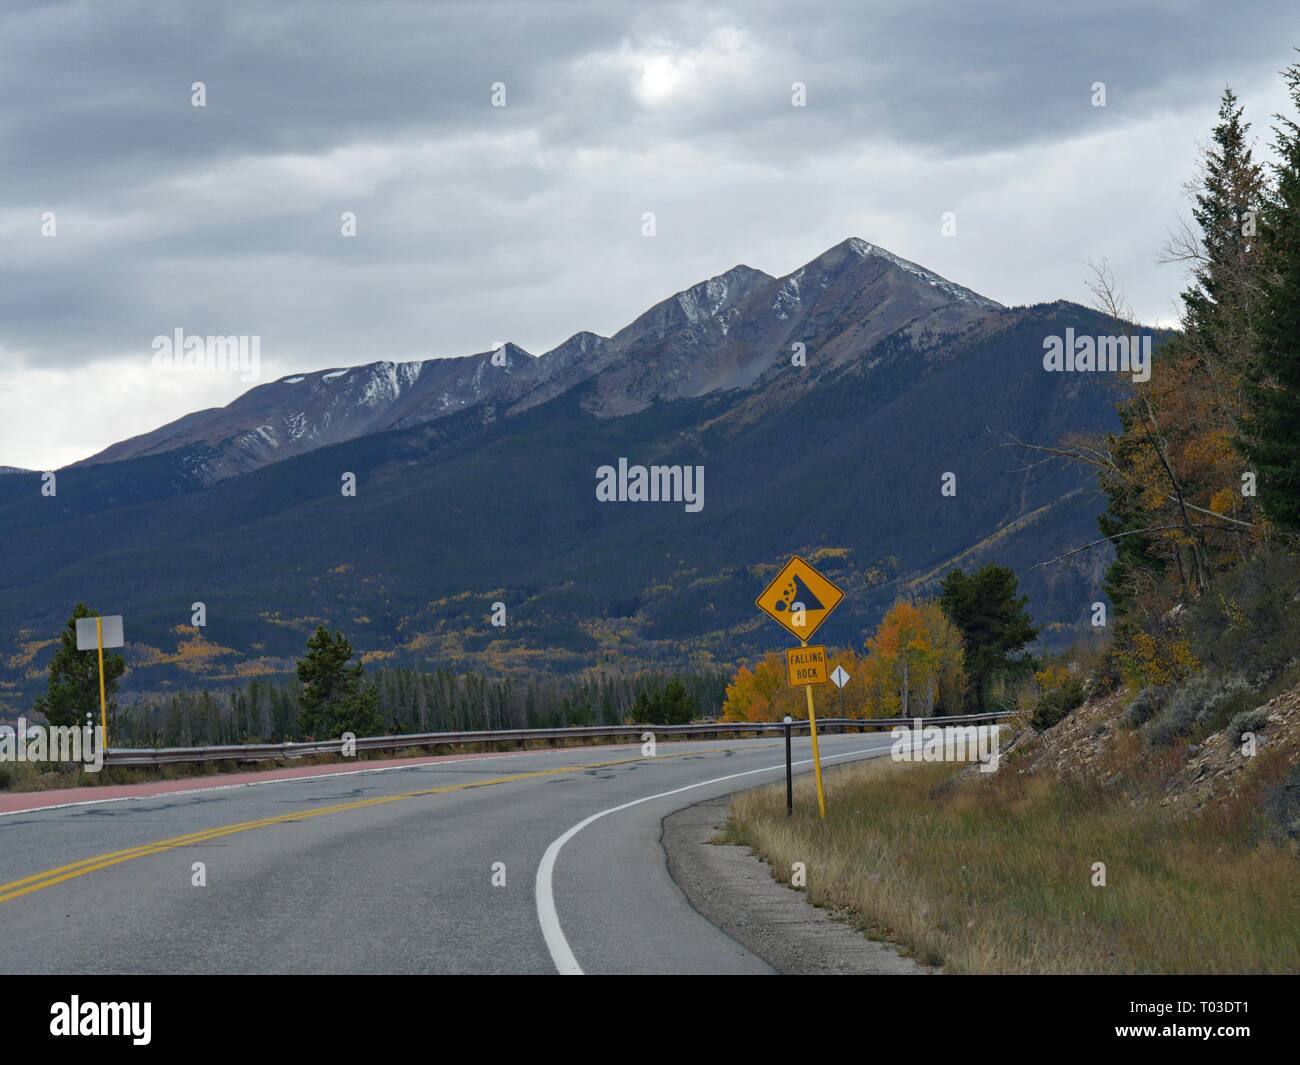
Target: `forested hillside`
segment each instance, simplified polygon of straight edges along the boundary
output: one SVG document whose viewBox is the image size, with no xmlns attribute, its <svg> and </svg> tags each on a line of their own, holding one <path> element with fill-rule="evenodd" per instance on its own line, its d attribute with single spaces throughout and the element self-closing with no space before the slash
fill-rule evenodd
<svg viewBox="0 0 1300 1065">
<path fill-rule="evenodd" d="M 1088 470 L 1044 469 L 1005 446 L 1011 438 L 1047 442 L 1115 428 L 1114 405 L 1125 389 L 1113 374 L 1047 374 L 1042 368 L 1043 337 L 1067 329 L 1101 334 L 1108 320 L 1072 303 L 1007 310 L 856 249 L 849 242 L 805 274 L 803 322 L 810 331 L 804 366 L 781 349 L 780 308 L 717 324 L 693 303 L 650 348 L 643 337 L 660 320 L 636 325 L 643 379 L 635 385 L 626 362 L 616 362 L 547 400 L 506 415 L 488 401 L 432 421 L 325 446 L 209 485 L 201 471 L 204 443 L 126 461 L 59 470 L 57 497 L 43 498 L 39 476 L 12 475 L 0 481 L 0 625 L 6 639 L 0 697 L 12 714 L 41 686 L 55 635 L 75 602 L 128 618 L 124 692 L 241 685 L 251 676 L 287 675 L 306 637 L 319 623 L 347 632 L 366 664 L 482 672 L 499 677 L 605 668 L 725 668 L 777 645 L 777 634 L 757 618 L 752 599 L 766 578 L 792 552 L 803 552 L 845 587 L 849 595 L 824 634 L 831 643 L 859 645 L 895 598 L 934 587 L 946 568 L 998 562 L 1016 569 L 1047 644 L 1062 643 L 1087 619 L 1107 558 L 1090 554 L 1052 568 L 1033 568 L 1089 534 L 1104 503 Z M 703 466 L 703 509 L 693 514 L 678 503 L 602 503 L 595 498 L 596 470 L 623 457 L 634 463 Z M 647 399 L 645 376 L 671 381 L 690 352 L 713 344 L 711 366 L 733 365 L 740 345 L 762 352 L 749 384 Z M 206 626 L 193 627 L 192 608 L 205 603 Z M 346 473 L 357 477 L 354 497 L 339 490 Z M 490 624 L 494 602 L 504 604 L 505 624 Z M 820 359 L 816 329 L 828 338 Z"/>
</svg>

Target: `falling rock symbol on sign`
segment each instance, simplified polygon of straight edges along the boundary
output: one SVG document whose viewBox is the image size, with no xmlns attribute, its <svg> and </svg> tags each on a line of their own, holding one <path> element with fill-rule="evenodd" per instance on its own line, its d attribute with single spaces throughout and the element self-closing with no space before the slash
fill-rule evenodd
<svg viewBox="0 0 1300 1065">
<path fill-rule="evenodd" d="M 826 609 L 820 601 L 807 586 L 800 577 L 796 574 L 783 590 L 781 599 L 774 604 L 775 610 L 784 612 L 795 604 L 800 604 L 808 611 L 816 611 Z"/>
<path fill-rule="evenodd" d="M 774 577 L 756 600 L 756 606 L 802 642 L 806 642 L 844 598 L 843 591 L 799 556 L 794 556 Z"/>
</svg>

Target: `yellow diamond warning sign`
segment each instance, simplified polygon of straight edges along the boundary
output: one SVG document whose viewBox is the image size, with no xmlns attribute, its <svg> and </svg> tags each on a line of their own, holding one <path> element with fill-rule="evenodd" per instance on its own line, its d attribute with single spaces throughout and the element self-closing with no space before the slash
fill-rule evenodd
<svg viewBox="0 0 1300 1065">
<path fill-rule="evenodd" d="M 756 600 L 757 606 L 802 641 L 807 641 L 843 599 L 844 592 L 799 556 L 794 556 Z"/>
<path fill-rule="evenodd" d="M 796 686 L 828 682 L 827 655 L 825 646 L 809 646 L 786 650 L 789 682 L 791 686 Z"/>
</svg>

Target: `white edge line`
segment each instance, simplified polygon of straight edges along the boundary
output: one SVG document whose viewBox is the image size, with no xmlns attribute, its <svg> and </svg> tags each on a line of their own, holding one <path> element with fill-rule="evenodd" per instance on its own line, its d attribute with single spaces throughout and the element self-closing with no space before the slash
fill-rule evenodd
<svg viewBox="0 0 1300 1065">
<path fill-rule="evenodd" d="M 785 769 L 784 761 L 778 765 L 732 774 L 695 783 L 660 793 L 636 799 L 593 814 L 574 825 L 548 846 L 538 867 L 535 884 L 535 902 L 539 921 L 546 944 L 558 972 L 562 975 L 585 975 L 572 951 L 562 929 L 555 906 L 552 881 L 554 867 L 560 851 L 567 842 L 592 823 L 608 815 L 651 801 L 709 785 L 752 775 Z M 890 747 L 873 747 L 824 757 L 823 762 L 870 753 L 882 753 Z M 812 758 L 791 762 L 792 767 L 812 764 Z"/>
</svg>

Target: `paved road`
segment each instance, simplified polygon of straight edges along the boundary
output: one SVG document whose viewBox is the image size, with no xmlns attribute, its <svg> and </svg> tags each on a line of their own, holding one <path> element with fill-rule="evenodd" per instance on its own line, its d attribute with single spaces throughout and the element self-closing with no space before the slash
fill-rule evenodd
<svg viewBox="0 0 1300 1065">
<path fill-rule="evenodd" d="M 670 879 L 659 840 L 662 817 L 684 805 L 782 778 L 783 743 L 767 739 L 660 744 L 656 758 L 642 758 L 638 747 L 560 750 L 404 766 L 394 769 L 0 816 L 0 973 L 764 973 L 771 969 L 696 913 Z M 887 753 L 888 735 L 823 736 L 822 760 L 829 765 Z M 795 740 L 795 762 L 810 758 L 807 738 Z M 193 886 L 195 862 L 205 865 L 207 886 Z M 504 863 L 505 886 L 493 886 L 493 863 Z"/>
</svg>

